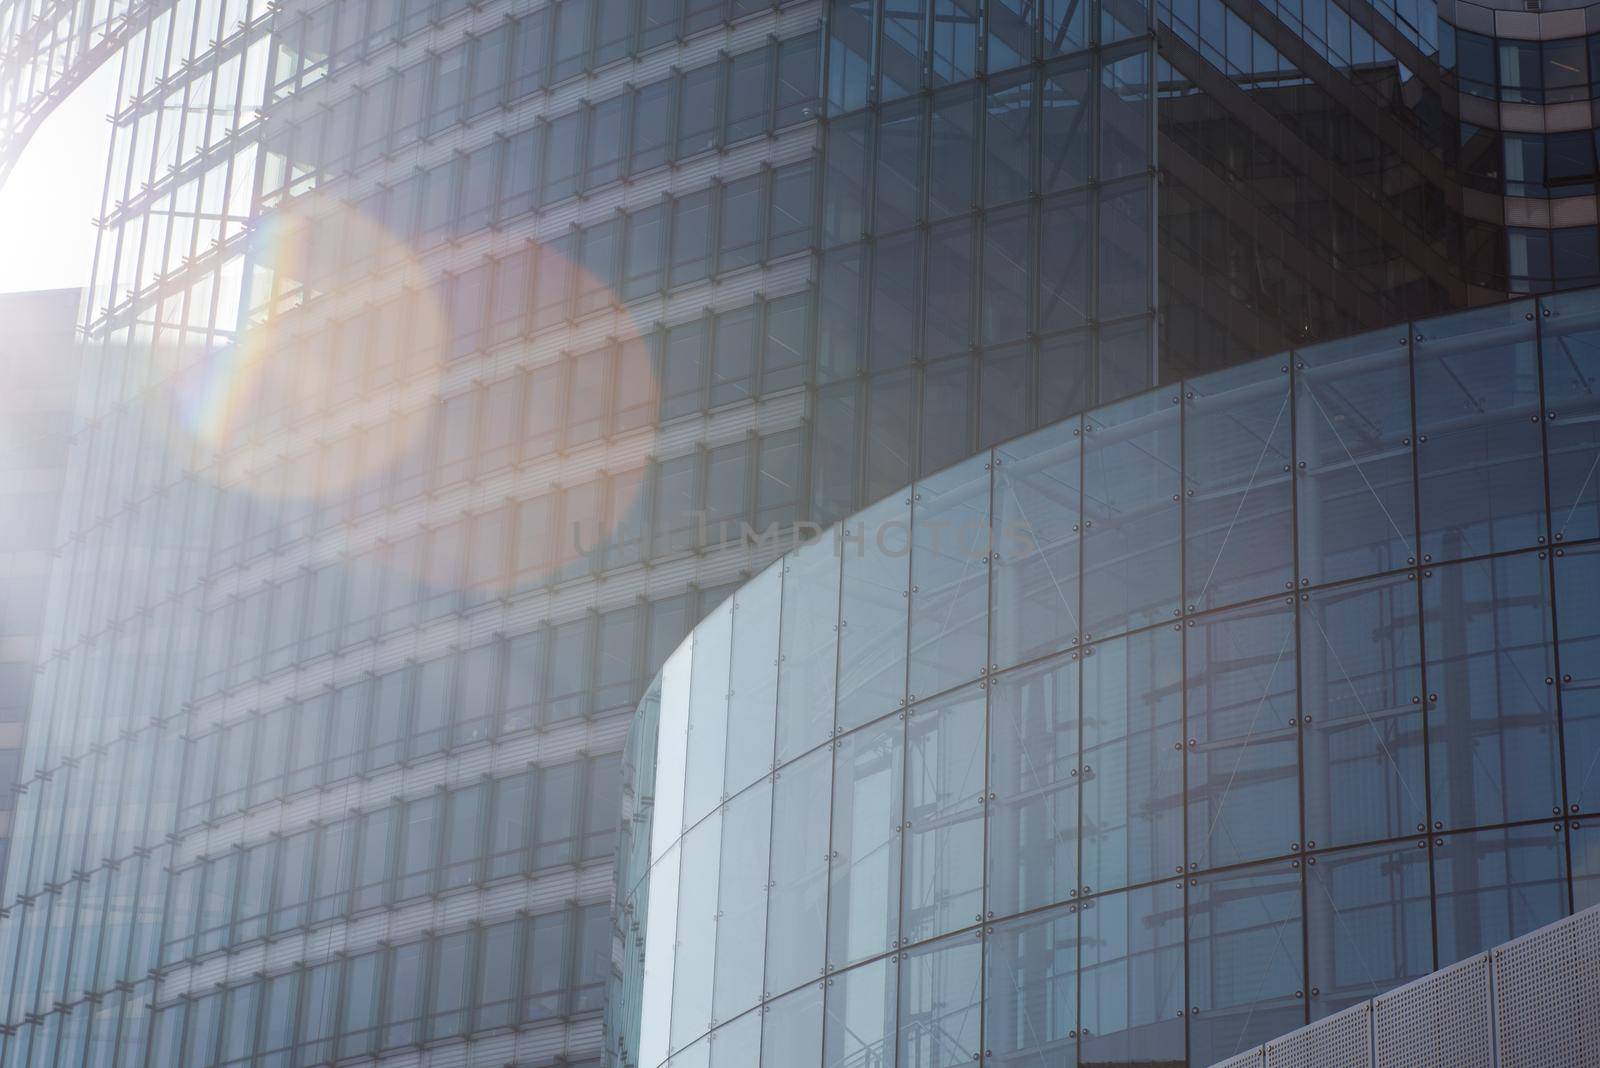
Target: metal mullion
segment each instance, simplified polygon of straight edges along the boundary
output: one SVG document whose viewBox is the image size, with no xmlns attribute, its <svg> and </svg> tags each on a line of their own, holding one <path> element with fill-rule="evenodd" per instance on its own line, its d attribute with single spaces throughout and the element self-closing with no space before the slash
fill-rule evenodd
<svg viewBox="0 0 1600 1068">
<path fill-rule="evenodd" d="M 1427 844 L 1432 961 L 1437 968 L 1439 927 L 1437 883 L 1435 877 L 1436 843 L 1443 840 L 1436 835 L 1431 784 L 1430 722 L 1434 711 L 1428 683 L 1427 643 L 1420 566 L 1420 555 L 1412 557 L 1412 565 L 1408 573 L 1414 586 L 1414 606 L 1417 622 L 1417 646 L 1422 718 L 1422 756 L 1424 776 L 1424 840 Z M 1423 338 L 1417 323 L 1408 319 L 1402 325 L 1406 332 L 1399 341 L 1405 352 L 1410 393 L 1410 428 L 1408 450 L 1410 455 L 1412 519 L 1411 530 L 1414 545 L 1420 546 L 1420 515 L 1419 470 L 1416 445 L 1417 429 L 1417 402 L 1415 343 Z"/>
<path fill-rule="evenodd" d="M 980 1008 L 987 1004 L 987 967 L 991 950 L 989 940 L 994 931 L 992 924 L 994 913 L 989 900 L 989 858 L 990 834 L 995 798 L 990 777 L 992 750 L 990 725 L 991 689 L 999 665 L 993 647 L 994 561 L 994 505 L 997 478 L 995 469 L 1000 465 L 998 452 L 991 448 L 985 468 L 988 474 L 988 524 L 986 530 L 984 619 L 986 632 L 985 649 L 987 655 L 979 685 L 983 695 L 982 793 L 980 798 L 983 841 L 980 865 L 980 909 L 978 936 L 979 943 L 978 1006 L 979 1043 L 973 1057 L 981 1059 L 987 1046 L 987 1013 Z"/>
<path fill-rule="evenodd" d="M 1074 989 L 1073 1026 L 1069 1028 L 1075 1062 L 1082 1030 L 1082 989 L 1081 916 L 1073 903 L 1068 905 L 1068 914 L 1074 916 Z M 1069 662 L 1076 659 L 1078 666 L 1075 676 L 1077 720 L 1076 734 L 1077 766 L 1082 768 L 1084 755 L 1084 712 L 1086 657 L 1078 651 L 1087 652 L 1087 646 L 1080 643 L 1079 635 L 1072 636 Z M 1073 432 L 1078 441 L 1077 528 L 1082 528 L 1085 518 L 1085 486 L 1088 417 L 1085 411 L 1073 417 L 1079 425 Z M 1077 829 L 1075 847 L 1074 888 L 1083 885 L 1084 863 L 1084 778 L 1080 773 L 1075 784 Z M 1080 627 L 1084 612 L 1083 593 L 1085 583 L 1084 550 L 1085 541 L 1082 529 L 1075 529 L 1077 584 L 1076 620 Z M 1180 891 L 1184 896 L 1185 918 L 1187 914 L 1187 894 L 1180 882 Z M 1185 980 L 1187 984 L 1187 940 L 1185 936 Z"/>
<path fill-rule="evenodd" d="M 1547 402 L 1544 366 L 1544 320 L 1552 314 L 1541 298 L 1538 303 L 1540 313 L 1534 320 L 1539 407 L 1536 417 L 1540 425 L 1541 454 L 1545 508 L 1545 537 L 1541 540 L 1545 547 L 1538 555 L 1544 560 L 1549 591 L 1549 614 L 1552 666 L 1554 681 L 1554 708 L 1560 767 L 1560 790 L 1561 820 L 1575 812 L 1576 807 L 1572 802 L 1566 767 L 1567 742 L 1565 734 L 1564 699 L 1565 678 L 1561 668 L 1561 646 L 1555 559 L 1564 555 L 1564 549 L 1554 544 L 1553 515 L 1549 469 L 1549 443 L 1548 424 L 1553 413 Z M 1563 837 L 1568 895 L 1567 910 L 1569 914 L 1576 910 L 1576 891 L 1573 867 L 1571 825 Z"/>
<path fill-rule="evenodd" d="M 787 584 L 786 577 L 789 570 L 788 557 L 781 557 L 777 614 L 777 639 L 773 650 L 774 684 L 773 702 L 774 728 L 771 747 L 769 751 L 768 796 L 768 817 L 769 847 L 767 851 L 767 877 L 764 881 L 762 937 L 762 983 L 756 1011 L 763 1017 L 767 1014 L 771 993 L 767 983 L 768 970 L 767 937 L 772 917 L 770 904 L 772 883 L 772 852 L 770 836 L 773 815 L 776 810 L 776 753 L 777 739 L 776 720 L 779 694 L 778 677 L 781 668 L 783 591 Z M 764 1026 L 763 1022 L 760 1042 L 764 1045 Z"/>
<path fill-rule="evenodd" d="M 914 597 L 915 579 L 917 513 L 922 510 L 915 480 L 907 489 L 908 557 L 906 580 L 907 624 L 903 698 L 900 705 L 901 737 L 901 761 L 899 845 L 897 861 L 899 874 L 896 898 L 897 937 L 892 947 L 891 962 L 896 964 L 896 1036 L 900 1030 L 898 1017 L 901 970 L 899 965 L 907 955 L 905 951 L 911 940 L 906 921 L 906 894 L 905 883 L 910 836 L 909 799 L 911 780 L 911 721 L 915 711 L 914 704 L 915 696 L 910 691 L 911 655 L 911 623 L 915 613 Z"/>
<path fill-rule="evenodd" d="M 1180 789 L 1183 800 L 1181 828 L 1181 863 L 1178 887 L 1183 909 L 1182 945 L 1183 973 L 1181 984 L 1183 995 L 1179 1015 L 1183 1020 L 1185 1058 L 1187 1064 L 1192 1054 L 1191 1030 L 1192 1017 L 1183 1011 L 1189 1007 L 1198 1007 L 1190 997 L 1191 971 L 1190 903 L 1188 892 L 1194 870 L 1189 835 L 1188 803 L 1190 795 L 1190 774 L 1191 749 L 1182 743 L 1192 737 L 1189 716 L 1189 637 L 1193 622 L 1186 611 L 1188 587 L 1187 548 L 1189 500 L 1187 415 L 1193 396 L 1186 380 L 1176 384 L 1179 391 L 1179 503 L 1178 570 L 1179 612 L 1183 622 L 1174 625 L 1179 631 L 1178 647 L 1180 671 L 1179 694 L 1181 764 Z"/>
</svg>

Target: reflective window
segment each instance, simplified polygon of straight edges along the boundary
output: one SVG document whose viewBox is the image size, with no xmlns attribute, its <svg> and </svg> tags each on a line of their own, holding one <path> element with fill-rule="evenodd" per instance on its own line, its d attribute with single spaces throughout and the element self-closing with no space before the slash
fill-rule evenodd
<svg viewBox="0 0 1600 1068">
<path fill-rule="evenodd" d="M 772 769 L 778 671 L 780 608 L 784 571 L 782 564 L 770 566 L 733 596 L 732 650 L 730 660 L 729 702 L 738 712 L 729 717 L 726 738 L 726 789 L 731 794 L 766 774 Z"/>
<path fill-rule="evenodd" d="M 1547 562 L 1534 553 L 1427 569 L 1423 574 L 1424 629 L 1427 651 L 1429 755 L 1433 818 L 1450 829 L 1539 818 L 1561 809 L 1558 730 L 1555 714 L 1554 660 Z"/>
<path fill-rule="evenodd" d="M 1306 1023 L 1300 874 L 1287 860 L 1200 877 L 1189 889 L 1189 1001 L 1200 1010 L 1190 1027 L 1190 1058 L 1197 1063 L 1213 1063 Z"/>
<path fill-rule="evenodd" d="M 1071 898 L 1081 883 L 1078 874 L 1079 822 L 1079 662 L 1076 656 L 1059 656 L 1053 661 L 1009 672 L 994 679 L 989 690 L 988 789 L 993 796 L 988 813 L 987 870 L 988 912 L 1007 916 Z"/>
<path fill-rule="evenodd" d="M 1434 320 L 1419 329 L 1415 357 L 1418 498 L 1423 562 L 1448 560 L 1542 543 L 1545 529 L 1541 434 L 1539 424 L 1539 372 L 1531 301 Z"/>
<path fill-rule="evenodd" d="M 835 685 L 840 558 L 832 536 L 811 543 L 784 561 L 780 651 L 777 678 L 777 760 L 780 764 L 822 742 L 832 732 Z"/>
<path fill-rule="evenodd" d="M 902 497 L 892 497 L 845 522 L 841 539 L 842 567 L 839 618 L 837 721 L 843 731 L 903 707 L 906 688 L 906 656 L 909 623 L 908 608 L 911 547 L 910 509 Z"/>
<path fill-rule="evenodd" d="M 1001 668 L 1075 645 L 1080 634 L 1079 615 L 1080 476 L 1080 423 L 1070 420 L 995 449 L 992 523 L 994 546 L 990 591 L 990 661 Z"/>
<path fill-rule="evenodd" d="M 905 717 L 892 716 L 841 738 L 835 743 L 827 958 L 829 967 L 835 970 L 893 949 L 899 942 L 899 925 L 902 801 L 905 760 Z"/>
<path fill-rule="evenodd" d="M 820 1062 L 823 1038 L 823 982 L 815 981 L 771 1003 L 765 1008 L 761 1031 L 760 1063 L 795 1068 Z"/>
<path fill-rule="evenodd" d="M 896 966 L 887 957 L 831 976 L 826 987 L 822 1063 L 825 1068 L 841 1068 L 861 1064 L 887 1064 L 893 1062 L 893 1046 L 896 1035 Z"/>
<path fill-rule="evenodd" d="M 996 925 L 985 942 L 985 980 L 984 1031 L 986 1052 L 1003 1068 L 1021 1068 L 1034 1063 L 1072 1063 L 1077 1034 L 1079 945 L 1077 906 L 1071 906 L 1029 918 Z"/>
<path fill-rule="evenodd" d="M 1423 747 L 1423 698 L 1415 579 L 1409 575 L 1304 594 L 1301 603 L 1301 661 L 1306 839 L 1320 847 L 1391 838 L 1426 830 L 1427 813 Z"/>
<path fill-rule="evenodd" d="M 905 817 L 901 921 L 902 941 L 917 942 L 982 921 L 985 780 L 984 753 L 986 690 L 975 685 L 913 707 L 907 715 Z"/>
<path fill-rule="evenodd" d="M 1417 562 L 1411 445 L 1410 376 L 1407 352 L 1393 330 L 1296 351 L 1296 464 L 1299 477 L 1297 508 L 1300 570 L 1313 582 L 1325 582 L 1407 566 Z"/>
<path fill-rule="evenodd" d="M 1287 369 L 1266 361 L 1197 378 L 1187 384 L 1184 413 L 1185 465 L 1184 475 L 1185 603 L 1188 611 L 1202 610 L 1283 591 L 1293 586 L 1292 417 Z"/>
<path fill-rule="evenodd" d="M 911 697 L 934 694 L 980 677 L 987 669 L 987 613 L 990 536 L 990 475 L 988 458 L 985 454 L 916 484 L 913 490 L 911 570 L 910 683 Z"/>
<path fill-rule="evenodd" d="M 1318 1019 L 1392 989 L 1433 970 L 1432 913 L 1429 897 L 1428 852 L 1416 847 L 1423 839 L 1319 854 L 1306 868 L 1307 967 L 1311 1016 Z"/>
<path fill-rule="evenodd" d="M 683 836 L 676 936 L 680 945 L 707 947 L 714 946 L 719 919 L 718 894 L 719 862 L 723 852 L 721 813 L 715 813 L 693 827 Z M 682 954 L 674 971 L 671 1029 L 671 1046 L 677 1050 L 709 1030 L 713 1021 L 712 1000 L 715 953 Z"/>
<path fill-rule="evenodd" d="M 774 774 L 771 841 L 783 845 L 772 850 L 769 883 L 765 991 L 777 993 L 820 978 L 823 974 L 827 907 L 829 832 L 829 808 L 833 762 L 831 750 L 825 747 L 813 752 Z"/>
<path fill-rule="evenodd" d="M 1168 620 L 1177 615 L 1181 588 L 1180 528 L 1181 412 L 1176 394 L 1150 393 L 1085 415 L 1083 457 L 1084 534 L 1083 539 L 1083 625 L 1085 640 L 1104 638 L 1136 626 Z"/>
<path fill-rule="evenodd" d="M 1555 296 L 1542 302 L 1548 316 L 1543 320 L 1542 357 L 1545 406 L 1549 417 L 1546 424 L 1552 539 L 1558 542 L 1591 538 L 1600 533 L 1600 437 L 1600 393 L 1594 388 L 1600 381 L 1600 313 L 1591 297 Z"/>
<path fill-rule="evenodd" d="M 969 935 L 960 935 L 902 954 L 899 967 L 900 979 L 898 1050 L 899 1064 L 931 1068 L 957 1068 L 981 1059 L 982 987 L 982 943 Z"/>
<path fill-rule="evenodd" d="M 1276 601 L 1190 620 L 1185 627 L 1186 701 L 1188 744 L 1187 778 L 1189 857 L 1204 869 L 1285 854 L 1300 840 L 1295 627 L 1295 612 Z"/>
<path fill-rule="evenodd" d="M 733 798 L 722 812 L 722 856 L 739 860 L 720 867 L 715 935 L 715 969 L 712 1010 L 717 1021 L 728 1020 L 762 1000 L 767 905 L 769 853 L 773 823 L 771 783 L 763 781 Z"/>
<path fill-rule="evenodd" d="M 1080 905 L 1080 1063 L 1126 1064 L 1182 1062 L 1183 1035 L 1182 1014 L 1185 1001 L 1181 920 L 1184 894 L 1179 880 L 1168 880 L 1149 887 L 1101 896 Z"/>
<path fill-rule="evenodd" d="M 1082 822 L 1084 830 L 1081 879 L 1086 893 L 1142 883 L 1176 871 L 1183 863 L 1183 779 L 1181 670 L 1183 641 L 1176 629 L 1158 628 L 1089 647 L 1082 652 Z"/>
<path fill-rule="evenodd" d="M 1557 598 L 1557 625 L 1560 633 L 1561 697 L 1568 804 L 1578 804 L 1580 811 L 1593 811 L 1600 803 L 1600 685 L 1600 604 L 1580 591 L 1594 590 L 1600 582 L 1600 554 L 1592 550 L 1579 551 L 1558 549 L 1555 567 Z"/>
<path fill-rule="evenodd" d="M 1432 849 L 1437 935 L 1437 964 L 1440 968 L 1508 940 L 1520 932 L 1527 932 L 1555 921 L 1566 913 L 1566 853 L 1562 830 L 1553 830 L 1550 822 L 1527 826 L 1447 835 Z"/>
</svg>

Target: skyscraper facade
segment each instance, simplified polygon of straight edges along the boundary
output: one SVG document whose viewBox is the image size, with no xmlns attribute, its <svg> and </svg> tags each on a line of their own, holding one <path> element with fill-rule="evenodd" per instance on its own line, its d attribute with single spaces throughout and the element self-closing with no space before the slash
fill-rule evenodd
<svg viewBox="0 0 1600 1068">
<path fill-rule="evenodd" d="M 3 876 L 27 713 L 32 693 L 37 647 L 44 621 L 44 606 L 55 539 L 55 522 L 64 485 L 66 451 L 77 384 L 76 335 L 80 290 L 61 290 L 0 295 L 0 379 L 8 386 L 0 400 L 0 880 Z"/>
<path fill-rule="evenodd" d="M 14 1 L 0 6 L 6 153 L 90 65 L 120 67 L 97 257 L 84 317 L 83 377 L 0 928 L 4 1065 L 308 1064 L 357 1057 L 534 1065 L 598 1058 L 621 747 L 638 695 L 691 625 L 782 549 L 740 531 L 830 520 L 994 444 L 1165 380 L 1385 323 L 1588 279 L 1596 222 L 1574 137 L 1590 53 L 1574 15 L 1327 5 L 1310 10 L 1232 3 L 1154 10 L 1129 0 L 1020 4 L 703 0 Z"/>
<path fill-rule="evenodd" d="M 1159 387 L 1002 444 L 890 495 L 765 569 L 697 625 L 643 699 L 628 744 L 608 1058 L 623 1068 L 1213 1066 L 1319 1021 L 1470 957 L 1444 1013 L 1464 1035 L 1454 1054 L 1416 1014 L 1398 1026 L 1382 1015 L 1379 1060 L 1360 1042 L 1338 1056 L 1278 1054 L 1268 1064 L 1489 1063 L 1488 949 L 1600 902 L 1600 735 L 1595 714 L 1600 439 L 1595 431 L 1600 291 L 1488 307 L 1304 348 Z M 1593 986 L 1576 939 L 1567 951 L 1518 962 L 1522 998 Z M 1581 1010 L 1514 1037 L 1532 1064 L 1584 1065 Z"/>
</svg>

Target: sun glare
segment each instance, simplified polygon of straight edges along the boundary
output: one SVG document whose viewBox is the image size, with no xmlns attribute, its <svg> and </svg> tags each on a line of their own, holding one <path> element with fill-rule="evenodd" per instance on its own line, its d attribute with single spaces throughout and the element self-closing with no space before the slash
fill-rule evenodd
<svg viewBox="0 0 1600 1068">
<path fill-rule="evenodd" d="M 113 109 L 118 67 L 114 61 L 103 65 L 48 117 L 32 138 L 0 192 L 0 292 L 85 287 L 90 282 L 96 234 L 93 223 L 100 209 L 111 128 L 106 115 Z"/>
</svg>

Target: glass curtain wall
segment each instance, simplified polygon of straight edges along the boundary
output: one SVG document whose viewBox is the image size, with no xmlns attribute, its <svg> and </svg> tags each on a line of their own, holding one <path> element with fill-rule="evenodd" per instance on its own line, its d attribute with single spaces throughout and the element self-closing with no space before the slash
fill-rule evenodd
<svg viewBox="0 0 1600 1068">
<path fill-rule="evenodd" d="M 1600 368 L 1600 293 L 1589 291 L 1409 323 L 1159 387 L 1002 444 L 881 500 L 760 573 L 674 651 L 638 710 L 626 750 L 608 1058 L 624 1066 L 719 1066 L 1208 1065 L 1599 901 L 1595 828 L 1600 737 L 1591 708 L 1600 497 L 1593 383 Z"/>
</svg>

